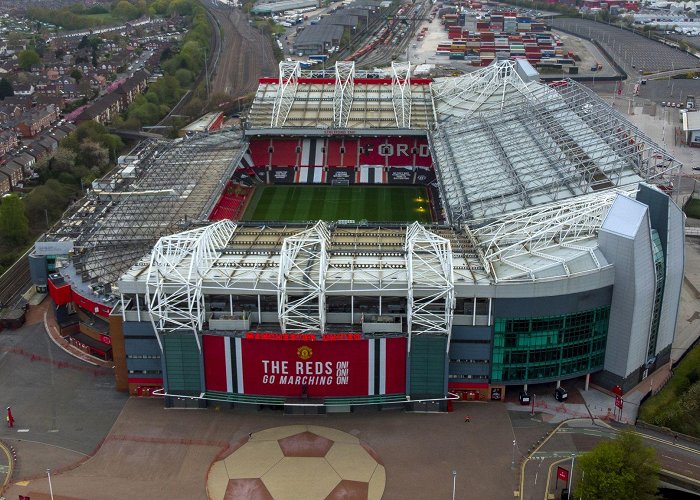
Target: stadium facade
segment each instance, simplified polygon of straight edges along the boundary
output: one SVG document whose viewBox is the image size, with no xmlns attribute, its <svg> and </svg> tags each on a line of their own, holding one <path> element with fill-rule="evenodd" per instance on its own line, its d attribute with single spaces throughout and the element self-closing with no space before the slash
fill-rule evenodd
<svg viewBox="0 0 700 500">
<path fill-rule="evenodd" d="M 165 394 L 167 404 L 204 405 L 209 401 L 342 411 L 363 403 L 442 408 L 449 397 L 502 398 L 507 387 L 592 376 L 601 386 L 630 388 L 669 360 L 679 304 L 684 258 L 684 215 L 667 193 L 680 164 L 586 88 L 570 80 L 546 86 L 525 61 L 503 61 L 459 78 L 412 79 L 408 64 L 393 64 L 391 76 L 356 72 L 353 63 L 337 63 L 334 72 L 302 72 L 296 63 L 281 63 L 279 77 L 262 79 L 238 145 L 233 130 L 159 146 L 141 159 L 145 179 L 166 168 L 161 156 L 221 151 L 222 161 L 202 160 L 197 171 L 213 168 L 198 184 L 173 192 L 136 183 L 124 194 L 98 193 L 109 200 L 99 227 L 109 226 L 110 213 L 125 204 L 158 207 L 160 223 L 141 228 L 152 237 L 134 237 L 134 252 L 109 262 L 121 277 L 87 265 L 108 253 L 99 237 L 54 235 L 53 249 L 69 240 L 72 248 L 60 272 L 47 277 L 58 310 L 72 307 L 106 321 L 119 385 L 135 394 Z M 250 204 L 262 203 L 255 193 L 271 185 L 300 186 L 304 183 L 341 191 L 351 185 L 418 185 L 426 188 L 416 210 L 430 210 L 432 223 L 366 220 L 264 221 L 246 220 Z M 92 311 L 73 300 L 77 282 L 99 274 L 96 296 L 108 282 L 112 303 Z M 45 265 L 50 249 L 34 255 L 36 269 Z M 213 179 L 209 197 L 190 196 Z M 153 247 L 134 257 L 147 244 Z"/>
</svg>

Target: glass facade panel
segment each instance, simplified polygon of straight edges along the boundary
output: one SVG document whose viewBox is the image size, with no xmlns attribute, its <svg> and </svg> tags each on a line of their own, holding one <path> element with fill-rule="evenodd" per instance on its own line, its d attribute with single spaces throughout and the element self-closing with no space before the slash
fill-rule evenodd
<svg viewBox="0 0 700 500">
<path fill-rule="evenodd" d="M 602 368 L 604 359 L 610 309 L 609 305 L 598 309 L 561 316 L 525 318 L 495 318 L 491 379 L 491 383 L 506 382 L 517 383 L 536 382 L 540 379 L 553 379 L 564 376 L 568 377 L 586 373 Z"/>
<path fill-rule="evenodd" d="M 663 299 L 663 295 L 665 284 L 665 266 L 663 250 L 657 230 L 652 230 L 652 242 L 653 254 L 656 278 L 652 320 L 647 352 L 647 360 L 653 358 L 656 352 L 658 336 L 658 332 Z"/>
</svg>

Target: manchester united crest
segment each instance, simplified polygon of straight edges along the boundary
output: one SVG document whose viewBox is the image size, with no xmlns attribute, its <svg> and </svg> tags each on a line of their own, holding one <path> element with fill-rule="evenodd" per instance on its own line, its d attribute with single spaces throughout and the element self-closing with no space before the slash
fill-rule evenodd
<svg viewBox="0 0 700 500">
<path fill-rule="evenodd" d="M 307 360 L 312 357 L 313 351 L 309 346 L 303 345 L 297 349 L 297 355 L 300 359 L 305 360 Z"/>
</svg>

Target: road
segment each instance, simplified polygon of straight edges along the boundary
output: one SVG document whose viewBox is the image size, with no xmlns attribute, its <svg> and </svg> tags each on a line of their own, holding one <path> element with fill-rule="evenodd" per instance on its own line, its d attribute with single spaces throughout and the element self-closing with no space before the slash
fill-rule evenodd
<svg viewBox="0 0 700 500">
<path fill-rule="evenodd" d="M 14 481 L 45 474 L 46 469 L 81 460 L 92 452 L 111 428 L 127 399 L 127 395 L 114 390 L 114 378 L 112 370 L 88 365 L 74 358 L 56 346 L 48 337 L 42 321 L 44 311 L 51 307 L 47 299 L 41 306 L 31 306 L 27 324 L 16 330 L 6 330 L 0 333 L 0 378 L 3 382 L 0 392 L 0 408 L 12 407 L 15 424 L 14 429 L 8 429 L 4 422 L 0 429 L 0 440 L 16 449 L 18 459 L 13 477 Z M 5 460 L 0 458 L 0 466 L 6 465 Z M 0 470 L 0 484 L 5 480 Z"/>
<path fill-rule="evenodd" d="M 556 479 L 556 465 L 570 470 L 571 457 L 590 450 L 599 442 L 615 438 L 619 430 L 597 421 L 593 423 L 589 420 L 572 420 L 562 424 L 537 448 L 531 454 L 522 466 L 521 499 L 548 499 L 547 493 L 559 493 L 566 485 Z M 644 444 L 655 449 L 658 462 L 663 470 L 668 470 L 695 481 L 700 485 L 700 447 L 679 441 L 675 442 L 666 436 L 637 432 L 644 440 Z"/>
</svg>

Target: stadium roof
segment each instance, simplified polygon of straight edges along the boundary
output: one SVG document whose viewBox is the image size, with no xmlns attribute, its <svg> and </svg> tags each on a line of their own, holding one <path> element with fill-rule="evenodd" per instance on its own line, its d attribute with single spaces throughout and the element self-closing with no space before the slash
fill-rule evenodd
<svg viewBox="0 0 700 500">
<path fill-rule="evenodd" d="M 278 78 L 261 79 L 250 111 L 248 127 L 255 129 L 264 129 L 262 133 L 270 133 L 273 129 L 306 128 L 310 132 L 334 128 L 347 129 L 409 129 L 426 130 L 430 125 L 433 115 L 432 101 L 430 91 L 430 80 L 411 78 L 408 63 L 392 63 L 391 75 L 383 78 L 370 78 L 368 72 L 356 72 L 354 62 L 338 62 L 331 74 L 326 73 L 324 78 L 311 78 L 318 72 L 302 71 L 298 62 L 281 62 Z"/>
<path fill-rule="evenodd" d="M 95 183 L 82 201 L 69 209 L 58 226 L 51 231 L 46 239 L 52 241 L 68 238 L 73 240 L 76 254 L 73 258 L 75 269 L 86 281 L 94 283 L 111 283 L 116 281 L 123 272 L 150 250 L 159 237 L 187 228 L 192 222 L 206 219 L 206 215 L 218 198 L 244 151 L 241 149 L 240 132 L 228 131 L 209 135 L 200 135 L 188 140 L 168 141 L 145 141 L 140 148 L 127 158 L 131 160 Z"/>
<path fill-rule="evenodd" d="M 457 78 L 437 79 L 432 86 L 435 111 L 437 118 L 431 140 L 445 206 L 451 222 L 464 222 L 473 227 L 501 214 L 614 188 L 633 187 L 642 181 L 659 183 L 681 165 L 585 86 L 567 80 L 548 85 L 522 78 L 514 61 L 499 61 L 479 71 Z"/>
<path fill-rule="evenodd" d="M 598 247 L 597 233 L 614 203 L 633 194 L 608 190 L 564 202 L 557 202 L 503 216 L 475 230 L 466 227 L 426 227 L 417 223 L 399 227 L 354 227 L 323 223 L 272 227 L 251 223 L 238 225 L 228 220 L 161 238 L 151 254 L 130 269 L 119 281 L 120 293 L 145 293 L 153 320 L 160 332 L 185 328 L 201 332 L 205 321 L 204 294 L 277 295 L 280 322 L 285 332 L 325 331 L 327 297 L 368 296 L 408 296 L 409 329 L 413 332 L 448 334 L 455 292 L 462 296 L 492 296 L 496 292 L 488 286 L 497 283 L 534 283 L 604 273 L 594 278 L 599 283 L 612 282 L 612 267 Z M 566 283 L 569 289 L 575 289 L 574 283 Z M 478 291 L 474 285 L 486 286 Z"/>
</svg>

